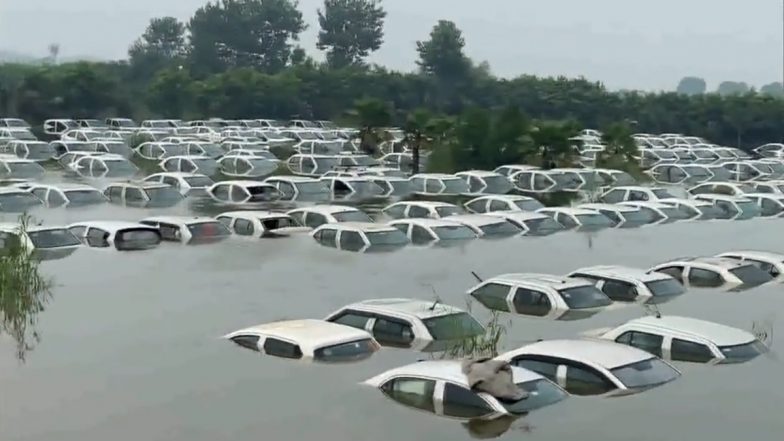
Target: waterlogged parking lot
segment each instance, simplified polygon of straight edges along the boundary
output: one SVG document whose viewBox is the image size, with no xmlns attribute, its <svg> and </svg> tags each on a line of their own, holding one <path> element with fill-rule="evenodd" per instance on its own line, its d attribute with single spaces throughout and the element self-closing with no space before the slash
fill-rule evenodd
<svg viewBox="0 0 784 441">
<path fill-rule="evenodd" d="M 432 355 L 385 347 L 369 359 L 356 364 L 317 365 L 268 357 L 240 348 L 221 338 L 226 333 L 254 324 L 290 318 L 321 318 L 350 302 L 387 297 L 440 298 L 441 302 L 466 307 L 466 291 L 476 283 L 471 270 L 483 277 L 512 272 L 567 273 L 583 266 L 618 264 L 646 268 L 676 257 L 714 254 L 735 249 L 784 250 L 781 220 L 760 220 L 682 223 L 626 230 L 607 230 L 593 234 L 569 232 L 541 238 L 519 237 L 498 241 L 471 241 L 461 248 L 405 248 L 393 253 L 355 254 L 318 246 L 306 235 L 270 240 L 233 238 L 213 245 L 191 246 L 165 243 L 155 250 L 131 253 L 84 248 L 64 259 L 44 262 L 41 269 L 55 281 L 51 296 L 32 329 L 41 337 L 38 343 L 30 336 L 24 363 L 16 358 L 16 343 L 6 334 L 0 336 L 0 424 L 3 440 L 189 440 L 417 439 L 448 440 L 493 436 L 539 440 L 651 440 L 696 438 L 733 441 L 751 435 L 757 440 L 779 440 L 784 427 L 779 408 L 784 392 L 780 382 L 782 341 L 773 340 L 773 351 L 746 364 L 713 366 L 675 363 L 684 375 L 670 384 L 640 394 L 618 398 L 574 397 L 517 419 L 464 422 L 439 417 L 398 404 L 361 382 L 382 372 Z M 775 335 L 784 331 L 778 312 L 784 310 L 782 285 L 772 284 L 740 292 L 694 289 L 659 308 L 664 313 L 700 318 L 750 330 L 755 322 Z M 640 305 L 612 309 L 583 320 L 555 321 L 502 314 L 501 321 L 506 328 L 501 350 L 512 349 L 535 340 L 574 336 L 586 330 L 615 325 L 647 313 Z M 35 214 L 49 223 L 68 223 L 86 219 L 137 219 L 160 213 L 185 214 L 193 210 L 187 205 L 155 210 L 105 205 L 93 208 L 43 211 Z M 490 316 L 476 301 L 470 308 L 483 321 Z"/>
</svg>

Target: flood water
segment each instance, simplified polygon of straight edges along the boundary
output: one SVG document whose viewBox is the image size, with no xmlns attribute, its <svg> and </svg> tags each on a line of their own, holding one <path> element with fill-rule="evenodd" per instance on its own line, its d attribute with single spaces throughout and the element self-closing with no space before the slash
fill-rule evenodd
<svg viewBox="0 0 784 441">
<path fill-rule="evenodd" d="M 462 248 L 405 249 L 391 254 L 353 254 L 320 247 L 309 236 L 278 240 L 231 239 L 215 245 L 191 247 L 167 243 L 149 252 L 125 253 L 83 248 L 66 259 L 42 263 L 44 272 L 55 280 L 53 295 L 35 327 L 41 338 L 22 363 L 15 357 L 15 343 L 6 335 L 0 336 L 0 439 L 6 441 L 55 440 L 59 441 L 370 440 L 378 441 L 471 439 L 466 425 L 400 406 L 360 382 L 381 372 L 429 356 L 387 347 L 362 363 L 336 366 L 314 365 L 270 358 L 240 348 L 220 337 L 228 332 L 259 323 L 290 318 L 320 318 L 347 303 L 370 298 L 393 297 L 434 298 L 434 290 L 444 303 L 466 306 L 466 291 L 475 283 L 470 270 L 486 277 L 508 272 L 564 273 L 587 265 L 616 264 L 646 267 L 674 257 L 712 254 L 733 249 L 784 251 L 783 219 L 740 222 L 683 223 L 631 230 L 609 230 L 597 234 L 565 233 L 543 238 L 517 238 L 501 241 L 475 241 Z M 703 439 L 718 441 L 780 440 L 784 432 L 782 363 L 774 358 L 784 343 L 773 339 L 773 354 L 742 365 L 713 366 L 675 364 L 685 374 L 674 383 L 634 396 L 607 399 L 575 396 L 513 422 L 504 439 L 625 441 Z M 784 285 L 769 285 L 738 293 L 696 289 L 661 307 L 662 313 L 692 316 L 751 330 L 753 321 L 772 321 L 774 335 L 784 333 L 784 318 L 775 319 L 784 308 Z M 502 346 L 507 350 L 539 338 L 571 337 L 582 331 L 615 324 L 645 314 L 641 306 L 627 306 L 580 321 L 562 322 L 503 315 L 509 329 Z M 79 210 L 43 210 L 35 215 L 51 223 L 106 219 L 139 219 L 151 214 L 188 212 L 187 205 L 154 211 L 108 206 Z M 488 313 L 475 303 L 473 311 L 485 319 Z"/>
</svg>

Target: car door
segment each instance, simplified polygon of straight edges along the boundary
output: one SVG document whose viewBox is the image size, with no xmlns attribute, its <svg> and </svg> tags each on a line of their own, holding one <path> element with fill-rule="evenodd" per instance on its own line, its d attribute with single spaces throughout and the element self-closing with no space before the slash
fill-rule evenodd
<svg viewBox="0 0 784 441">
<path fill-rule="evenodd" d="M 373 336 L 381 345 L 402 348 L 409 348 L 414 340 L 414 332 L 411 324 L 404 320 L 379 314 L 373 314 L 373 318 L 371 323 L 369 323 Z"/>
</svg>

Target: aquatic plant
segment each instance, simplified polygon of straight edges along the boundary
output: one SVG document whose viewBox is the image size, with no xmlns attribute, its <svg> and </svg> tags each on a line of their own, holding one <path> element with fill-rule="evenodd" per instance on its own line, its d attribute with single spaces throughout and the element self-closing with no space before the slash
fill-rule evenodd
<svg viewBox="0 0 784 441">
<path fill-rule="evenodd" d="M 503 336 L 507 333 L 507 329 L 511 326 L 511 320 L 507 323 L 502 322 L 501 312 L 495 311 L 490 311 L 491 314 L 489 319 L 484 325 L 484 331 L 483 333 L 462 339 L 449 342 L 448 346 L 443 353 L 439 354 L 441 359 L 489 358 L 493 358 L 499 355 L 499 350 Z M 471 314 L 472 308 L 472 303 L 469 299 L 466 310 Z"/>
<path fill-rule="evenodd" d="M 31 350 L 40 340 L 40 336 L 35 330 L 38 313 L 42 312 L 51 295 L 51 282 L 41 274 L 39 267 L 39 261 L 35 259 L 25 243 L 21 238 L 25 236 L 28 226 L 33 221 L 30 216 L 24 214 L 19 217 L 18 234 L 0 232 L 0 336 L 7 333 L 16 343 L 16 354 L 19 361 L 24 361 L 26 353 Z"/>
</svg>

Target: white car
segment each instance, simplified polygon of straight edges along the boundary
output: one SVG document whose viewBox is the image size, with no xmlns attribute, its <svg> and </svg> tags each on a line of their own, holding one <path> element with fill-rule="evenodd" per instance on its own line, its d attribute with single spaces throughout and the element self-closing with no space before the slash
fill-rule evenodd
<svg viewBox="0 0 784 441">
<path fill-rule="evenodd" d="M 459 215 L 448 216 L 446 219 L 460 223 L 472 229 L 480 238 L 504 238 L 522 234 L 523 230 L 514 223 L 509 221 L 503 216 L 496 216 L 492 214 L 463 214 Z"/>
<path fill-rule="evenodd" d="M 240 236 L 248 236 L 264 238 L 269 237 L 285 237 L 299 233 L 309 233 L 312 229 L 301 225 L 293 218 L 285 213 L 266 211 L 234 211 L 221 213 L 215 218 L 224 225 L 234 234 Z"/>
<path fill-rule="evenodd" d="M 494 172 L 478 170 L 472 170 L 455 173 L 455 175 L 463 179 L 468 186 L 468 190 L 467 194 L 475 195 L 490 194 L 495 194 L 502 195 L 511 191 L 514 187 L 506 176 Z"/>
<path fill-rule="evenodd" d="M 555 382 L 572 394 L 580 396 L 598 395 L 611 396 L 626 395 L 646 390 L 669 383 L 680 377 L 680 372 L 666 362 L 642 350 L 612 342 L 592 340 L 548 340 L 530 344 L 500 355 L 498 359 L 508 361 L 512 364 L 538 373 Z"/>
<path fill-rule="evenodd" d="M 55 152 L 53 146 L 46 142 L 40 141 L 27 141 L 15 140 L 8 143 L 5 150 L 15 155 L 20 158 L 33 160 L 40 162 L 49 160 L 55 158 Z"/>
<path fill-rule="evenodd" d="M 236 204 L 262 203 L 280 200 L 284 196 L 275 186 L 258 181 L 246 180 L 234 180 L 232 181 L 220 181 L 207 188 L 206 192 L 214 200 L 221 203 Z"/>
<path fill-rule="evenodd" d="M 537 166 L 522 164 L 517 165 L 505 165 L 497 167 L 494 172 L 502 175 L 507 177 L 511 179 L 514 174 L 521 172 L 534 170 L 538 170 L 540 168 Z"/>
<path fill-rule="evenodd" d="M 511 211 L 517 211 L 534 212 L 545 207 L 542 203 L 535 199 L 527 196 L 515 195 L 490 195 L 478 197 L 463 204 L 467 211 L 478 214 L 502 211 L 506 212 Z"/>
<path fill-rule="evenodd" d="M 750 263 L 758 267 L 762 270 L 770 274 L 772 277 L 777 278 L 784 275 L 784 255 L 777 253 L 761 251 L 730 251 L 718 255 L 717 257 L 726 258 L 736 260 L 741 262 Z"/>
<path fill-rule="evenodd" d="M 669 275 L 688 287 L 717 288 L 732 288 L 751 287 L 766 283 L 773 279 L 771 275 L 750 262 L 745 262 L 723 257 L 698 257 L 677 259 L 654 266 L 648 271 L 663 273 Z"/>
<path fill-rule="evenodd" d="M 625 186 L 612 188 L 600 196 L 601 201 L 607 203 L 617 203 L 629 201 L 656 201 L 662 199 L 671 199 L 676 197 L 666 189 L 659 187 Z"/>
<path fill-rule="evenodd" d="M 552 275 L 523 273 L 502 275 L 483 281 L 469 290 L 468 294 L 489 309 L 499 311 L 558 320 L 575 320 L 590 317 L 605 309 L 613 302 L 592 283 L 586 280 L 575 279 Z"/>
<path fill-rule="evenodd" d="M 745 197 L 731 196 L 723 194 L 700 194 L 695 196 L 695 199 L 709 202 L 715 205 L 722 213 L 719 219 L 736 220 L 747 220 L 761 215 L 761 209 L 755 201 Z"/>
<path fill-rule="evenodd" d="M 620 202 L 619 205 L 631 207 L 638 209 L 651 219 L 650 225 L 658 225 L 688 220 L 690 214 L 670 204 L 658 200 L 656 201 L 634 201 Z"/>
<path fill-rule="evenodd" d="M 530 169 L 531 170 L 519 171 L 509 176 L 509 178 L 516 189 L 523 192 L 532 193 L 575 192 L 582 190 L 589 185 L 584 173 L 575 169 L 552 169 L 548 170 Z M 597 177 L 594 173 L 592 177 Z"/>
<path fill-rule="evenodd" d="M 745 194 L 742 198 L 751 200 L 759 207 L 760 211 L 759 217 L 782 217 L 784 214 L 784 194 L 766 193 L 752 193 L 750 194 Z"/>
<path fill-rule="evenodd" d="M 478 392 L 472 389 L 467 377 L 463 372 L 461 362 L 457 360 L 422 361 L 390 370 L 365 381 L 364 384 L 380 389 L 389 398 L 406 406 L 454 419 L 475 421 L 484 420 L 494 420 L 504 416 L 523 415 L 566 399 L 568 395 L 563 389 L 539 374 L 519 367 L 512 367 L 512 381 L 520 388 L 527 393 L 525 398 L 515 401 L 499 399 L 486 392 Z"/>
<path fill-rule="evenodd" d="M 114 248 L 119 251 L 125 251 L 146 250 L 155 248 L 161 243 L 161 236 L 156 228 L 138 223 L 117 221 L 86 221 L 72 224 L 68 226 L 68 230 L 88 246 L 94 248 Z"/>
<path fill-rule="evenodd" d="M 236 154 L 222 157 L 217 163 L 221 173 L 229 177 L 236 178 L 257 178 L 267 176 L 275 172 L 278 168 L 279 161 L 265 158 L 247 155 L 240 155 Z"/>
<path fill-rule="evenodd" d="M 343 222 L 341 223 L 331 223 L 322 225 L 313 231 L 312 236 L 318 243 L 325 247 L 334 248 L 345 251 L 357 252 L 380 251 L 389 251 L 399 249 L 410 243 L 407 237 L 400 231 L 394 227 L 381 224 L 362 222 Z"/>
<path fill-rule="evenodd" d="M 154 207 L 158 208 L 175 206 L 184 198 L 178 191 L 166 184 L 159 184 L 147 182 L 129 182 L 125 183 L 113 183 L 107 186 L 103 193 L 111 203 L 136 207 Z"/>
<path fill-rule="evenodd" d="M 450 343 L 471 339 L 485 334 L 485 328 L 471 315 L 462 309 L 432 301 L 394 298 L 386 299 L 367 300 L 345 306 L 327 316 L 324 320 L 366 330 L 382 345 L 395 347 L 410 348 L 420 351 L 442 351 L 448 349 Z"/>
<path fill-rule="evenodd" d="M 464 214 L 464 210 L 458 206 L 450 203 L 433 201 L 402 201 L 388 205 L 381 212 L 390 218 L 395 219 L 423 218 L 440 219 L 455 215 Z"/>
<path fill-rule="evenodd" d="M 212 218 L 206 217 L 176 216 L 159 216 L 142 219 L 139 223 L 157 228 L 161 236 L 161 240 L 195 244 L 214 243 L 228 238 L 231 234 L 228 228 L 222 223 Z"/>
<path fill-rule="evenodd" d="M 358 208 L 340 205 L 315 205 L 292 210 L 286 213 L 288 215 L 301 225 L 314 229 L 325 224 L 332 224 L 344 222 L 355 222 L 372 223 L 373 219 L 369 215 Z"/>
<path fill-rule="evenodd" d="M 476 239 L 478 236 L 472 229 L 458 222 L 445 219 L 414 218 L 416 219 L 403 219 L 390 222 L 389 225 L 395 227 L 405 234 L 414 245 L 429 245 L 433 244 L 446 245 L 450 245 L 462 243 L 468 240 Z"/>
<path fill-rule="evenodd" d="M 286 200 L 299 201 L 322 201 L 330 199 L 330 190 L 325 183 L 317 179 L 300 176 L 274 176 L 264 180 L 265 184 L 271 185 L 278 189 Z"/>
<path fill-rule="evenodd" d="M 78 184 L 60 184 L 56 185 L 46 184 L 31 184 L 25 188 L 43 201 L 46 206 L 50 208 L 67 206 L 70 207 L 102 204 L 108 202 L 107 198 L 100 190 L 86 185 Z"/>
<path fill-rule="evenodd" d="M 57 260 L 71 255 L 81 244 L 80 240 L 76 237 L 66 228 L 55 226 L 27 225 L 23 233 L 20 224 L 0 223 L 0 250 L 7 250 L 16 245 L 20 246 L 30 255 L 39 260 Z"/>
<path fill-rule="evenodd" d="M 755 190 L 752 192 L 759 194 L 765 194 L 784 195 L 784 180 L 768 180 L 770 181 L 752 182 L 748 183 Z"/>
<path fill-rule="evenodd" d="M 83 177 L 100 179 L 103 178 L 129 178 L 135 175 L 139 170 L 134 164 L 124 157 L 120 155 L 98 153 L 93 154 L 83 155 L 78 156 L 67 166 Z"/>
<path fill-rule="evenodd" d="M 487 216 L 499 217 L 516 226 L 521 230 L 521 235 L 526 236 L 547 236 L 559 232 L 564 231 L 565 227 L 557 222 L 551 217 L 545 214 L 525 211 L 497 211 L 486 213 Z"/>
<path fill-rule="evenodd" d="M 45 169 L 39 164 L 37 162 L 30 159 L 23 159 L 10 155 L 0 154 L 0 179 L 39 179 L 44 175 Z"/>
<path fill-rule="evenodd" d="M 711 194 L 718 194 L 734 196 L 742 196 L 746 193 L 755 193 L 756 191 L 753 185 L 747 183 L 729 182 L 707 182 L 695 186 L 688 189 L 687 192 L 692 195 Z"/>
<path fill-rule="evenodd" d="M 620 266 L 593 266 L 579 269 L 568 274 L 567 277 L 584 279 L 592 282 L 613 301 L 649 303 L 660 303 L 685 293 L 683 286 L 676 280 L 667 274 L 654 272 L 650 273 L 642 269 Z"/>
<path fill-rule="evenodd" d="M 381 197 L 387 198 L 394 197 L 402 197 L 410 195 L 413 191 L 413 188 L 409 179 L 387 175 L 379 176 L 368 174 L 364 174 L 365 178 L 376 185 L 381 189 Z"/>
<path fill-rule="evenodd" d="M 323 174 L 337 167 L 339 162 L 338 157 L 334 155 L 294 154 L 286 162 L 288 168 L 294 175 L 310 177 L 319 177 Z"/>
<path fill-rule="evenodd" d="M 685 199 L 676 198 L 672 199 L 664 199 L 657 201 L 662 204 L 674 207 L 688 217 L 684 220 L 711 220 L 720 219 L 723 215 L 722 211 L 711 202 L 693 199 Z"/>
<path fill-rule="evenodd" d="M 414 194 L 425 196 L 456 196 L 468 193 L 468 186 L 463 179 L 455 175 L 431 173 L 421 173 L 416 175 L 411 176 L 410 180 Z"/>
<path fill-rule="evenodd" d="M 196 173 L 174 172 L 164 172 L 150 175 L 144 178 L 143 182 L 156 183 L 160 183 L 168 185 L 176 189 L 184 196 L 195 193 L 204 191 L 215 183 L 211 178 L 205 175 Z"/>
<path fill-rule="evenodd" d="M 182 156 L 187 154 L 188 148 L 184 143 L 149 142 L 145 142 L 135 148 L 135 153 L 143 159 L 160 161 L 166 158 L 174 156 Z"/>
<path fill-rule="evenodd" d="M 548 207 L 536 211 L 538 213 L 548 215 L 567 229 L 576 229 L 582 231 L 597 231 L 603 229 L 614 227 L 613 221 L 597 211 L 586 209 L 570 207 Z"/>
<path fill-rule="evenodd" d="M 644 211 L 637 207 L 618 204 L 592 203 L 579 205 L 578 208 L 595 211 L 607 217 L 613 224 L 614 228 L 635 228 L 652 223 L 654 219 L 649 212 Z"/>
<path fill-rule="evenodd" d="M 320 180 L 325 183 L 330 190 L 333 198 L 337 199 L 350 198 L 365 198 L 382 197 L 384 190 L 367 177 L 347 177 L 322 177 Z"/>
<path fill-rule="evenodd" d="M 258 325 L 229 333 L 225 338 L 244 348 L 274 357 L 312 362 L 339 363 L 358 361 L 369 358 L 379 349 L 379 345 L 367 331 L 319 320 L 289 320 Z"/>
<path fill-rule="evenodd" d="M 713 364 L 747 362 L 768 351 L 767 347 L 749 332 L 717 323 L 692 318 L 673 316 L 650 316 L 632 320 L 613 328 L 606 328 L 588 332 L 587 335 L 637 348 L 667 360 Z"/>
<path fill-rule="evenodd" d="M 198 173 L 208 175 L 216 175 L 219 166 L 216 160 L 207 156 L 178 156 L 165 157 L 158 165 L 164 172 L 175 172 Z"/>
</svg>

